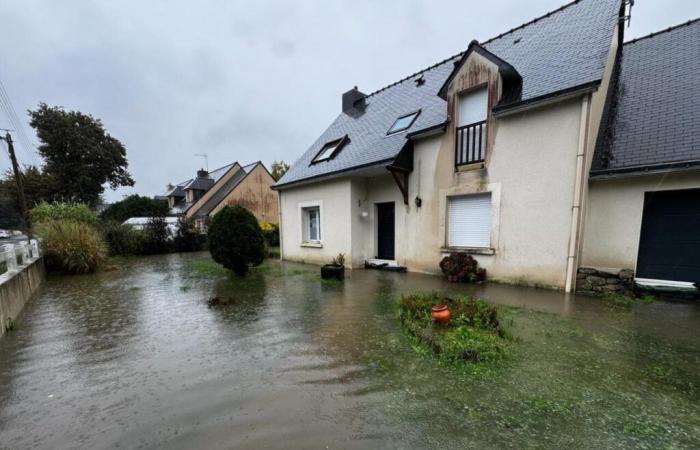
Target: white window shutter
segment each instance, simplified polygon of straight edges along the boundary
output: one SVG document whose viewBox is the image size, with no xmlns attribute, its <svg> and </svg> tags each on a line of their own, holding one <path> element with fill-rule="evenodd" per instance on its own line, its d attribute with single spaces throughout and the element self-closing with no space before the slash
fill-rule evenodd
<svg viewBox="0 0 700 450">
<path fill-rule="evenodd" d="M 468 125 L 486 120 L 488 108 L 488 92 L 486 88 L 471 92 L 459 96 L 458 126 L 463 126 Z"/>
<path fill-rule="evenodd" d="M 491 193 L 456 197 L 448 198 L 448 214 L 449 218 L 448 229 L 448 245 L 451 247 L 475 247 L 486 248 L 490 247 L 491 221 Z"/>
</svg>

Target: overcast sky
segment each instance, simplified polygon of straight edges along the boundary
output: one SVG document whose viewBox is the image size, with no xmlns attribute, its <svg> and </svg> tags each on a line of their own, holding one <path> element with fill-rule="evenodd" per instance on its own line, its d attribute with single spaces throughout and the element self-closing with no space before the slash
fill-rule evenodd
<svg viewBox="0 0 700 450">
<path fill-rule="evenodd" d="M 562 5 L 566 0 L 410 1 L 342 0 L 296 1 L 106 1 L 4 0 L 0 5 L 0 77 L 21 120 L 26 123 L 25 111 L 41 102 L 83 111 L 103 120 L 108 131 L 126 145 L 135 188 L 104 192 L 108 202 L 132 192 L 149 195 L 161 193 L 167 182 L 178 182 L 191 177 L 204 162 L 196 153 L 208 153 L 210 169 L 235 161 L 243 163 L 261 160 L 267 165 L 277 158 L 293 163 L 340 112 L 341 94 L 356 85 L 366 94 L 465 49 L 472 39 L 483 41 Z M 699 0 L 637 0 L 633 10 L 631 27 L 625 30 L 627 40 L 700 16 Z M 18 155 L 24 163 L 38 163 L 39 157 L 18 143 Z M 0 169 L 4 172 L 10 164 L 4 146 L 0 150 Z M 0 128 L 7 128 L 8 120 L 0 109 Z M 26 135 L 36 144 L 32 130 L 26 124 Z"/>
</svg>

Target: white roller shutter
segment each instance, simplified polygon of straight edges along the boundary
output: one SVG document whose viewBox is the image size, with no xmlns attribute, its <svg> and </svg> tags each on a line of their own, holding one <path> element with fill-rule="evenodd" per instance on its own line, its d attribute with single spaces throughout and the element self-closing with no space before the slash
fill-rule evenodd
<svg viewBox="0 0 700 450">
<path fill-rule="evenodd" d="M 482 194 L 448 198 L 448 215 L 449 219 L 448 228 L 448 245 L 451 247 L 480 247 L 485 248 L 490 247 L 491 219 L 491 193 Z"/>
</svg>

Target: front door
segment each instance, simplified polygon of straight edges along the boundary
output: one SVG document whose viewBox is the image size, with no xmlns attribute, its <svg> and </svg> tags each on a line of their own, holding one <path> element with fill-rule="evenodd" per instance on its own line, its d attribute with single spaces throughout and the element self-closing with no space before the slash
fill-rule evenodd
<svg viewBox="0 0 700 450">
<path fill-rule="evenodd" d="M 394 202 L 389 203 L 381 203 L 377 204 L 377 259 L 395 260 L 395 211 Z"/>
<path fill-rule="evenodd" d="M 642 221 L 636 277 L 643 278 L 688 282 L 700 282 L 700 189 L 652 192 L 646 192 Z"/>
</svg>

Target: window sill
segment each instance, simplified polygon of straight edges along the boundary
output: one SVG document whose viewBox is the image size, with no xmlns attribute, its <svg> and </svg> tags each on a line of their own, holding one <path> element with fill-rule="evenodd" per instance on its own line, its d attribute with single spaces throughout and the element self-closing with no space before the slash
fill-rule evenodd
<svg viewBox="0 0 700 450">
<path fill-rule="evenodd" d="M 451 253 L 453 252 L 458 253 L 462 253 L 478 255 L 495 255 L 495 248 L 479 247 L 443 247 L 439 250 L 443 253 Z"/>
<path fill-rule="evenodd" d="M 303 242 L 299 245 L 302 247 L 313 248 L 323 248 L 323 244 L 320 242 Z"/>
<path fill-rule="evenodd" d="M 464 172 L 471 171 L 480 170 L 485 168 L 485 163 L 483 162 L 476 162 L 478 163 L 466 164 L 456 166 L 456 172 Z"/>
</svg>

